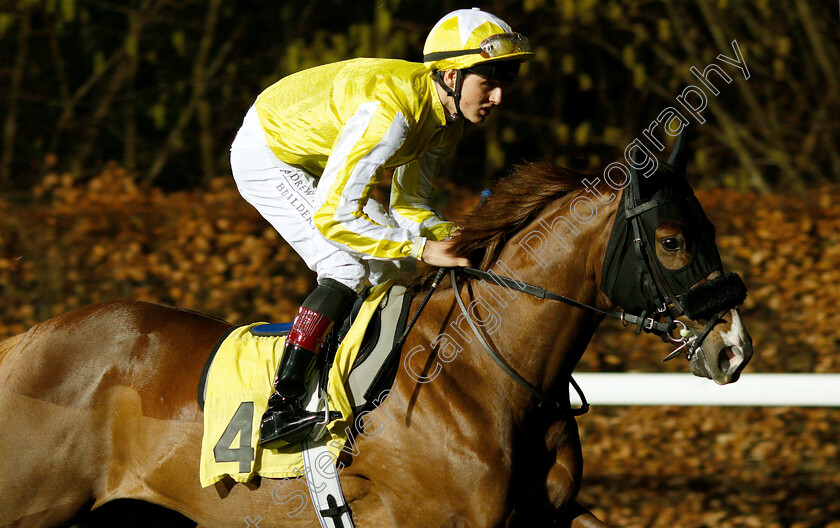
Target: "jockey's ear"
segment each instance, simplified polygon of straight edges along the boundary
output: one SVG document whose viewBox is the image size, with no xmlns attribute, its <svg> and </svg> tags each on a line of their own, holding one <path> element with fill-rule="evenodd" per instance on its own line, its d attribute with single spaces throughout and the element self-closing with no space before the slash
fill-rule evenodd
<svg viewBox="0 0 840 528">
<path fill-rule="evenodd" d="M 452 70 L 447 70 L 443 72 L 442 76 L 445 83 L 451 89 L 455 89 L 456 84 L 457 80 L 457 74 L 458 70 L 450 69 Z"/>
</svg>

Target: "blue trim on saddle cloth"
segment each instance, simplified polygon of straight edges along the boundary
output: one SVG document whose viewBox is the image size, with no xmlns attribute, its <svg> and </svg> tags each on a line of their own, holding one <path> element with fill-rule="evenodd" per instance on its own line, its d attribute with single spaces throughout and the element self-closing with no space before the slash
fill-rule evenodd
<svg viewBox="0 0 840 528">
<path fill-rule="evenodd" d="M 292 327 L 293 323 L 290 322 L 286 323 L 269 323 L 257 325 L 251 328 L 250 332 L 255 336 L 261 337 L 266 336 L 270 337 L 277 336 L 283 336 L 288 335 Z"/>
</svg>

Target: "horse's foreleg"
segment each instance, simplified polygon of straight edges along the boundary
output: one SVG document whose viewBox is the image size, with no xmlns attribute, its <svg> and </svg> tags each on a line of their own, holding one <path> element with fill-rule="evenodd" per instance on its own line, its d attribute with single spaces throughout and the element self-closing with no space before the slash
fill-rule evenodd
<svg viewBox="0 0 840 528">
<path fill-rule="evenodd" d="M 81 435 L 74 434 L 75 426 L 87 431 L 93 423 L 90 411 L 63 407 L 30 397 L 17 394 L 0 387 L 0 415 L 2 422 L 0 429 L 0 527 L 43 527 L 61 525 L 85 508 L 89 509 L 94 499 L 94 488 L 101 469 L 96 461 L 97 445 Z"/>
<path fill-rule="evenodd" d="M 587 509 L 574 500 L 579 491 L 583 472 L 583 462 L 577 426 L 575 420 L 555 423 L 547 432 L 547 446 L 556 450 L 556 456 L 554 464 L 549 471 L 546 484 L 549 496 L 555 504 L 566 504 L 559 509 L 559 517 L 555 518 L 554 525 L 563 528 L 603 528 L 608 526 L 597 518 Z"/>
<path fill-rule="evenodd" d="M 608 525 L 602 522 L 587 509 L 576 502 L 569 505 L 568 509 L 560 519 L 554 525 L 564 528 L 609 528 Z"/>
</svg>

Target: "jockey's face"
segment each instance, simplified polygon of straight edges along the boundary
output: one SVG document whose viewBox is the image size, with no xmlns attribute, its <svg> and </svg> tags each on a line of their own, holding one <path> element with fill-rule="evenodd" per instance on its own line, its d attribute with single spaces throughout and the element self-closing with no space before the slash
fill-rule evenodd
<svg viewBox="0 0 840 528">
<path fill-rule="evenodd" d="M 460 109 L 466 119 L 473 123 L 482 123 L 490 114 L 493 107 L 501 104 L 503 86 L 501 82 L 496 80 L 490 80 L 480 75 L 473 73 L 466 73 L 463 81 L 461 90 Z M 454 100 L 451 96 L 447 96 L 441 92 L 443 105 L 451 115 L 456 114 L 456 110 Z M 449 87 L 455 89 L 457 70 L 449 70 L 444 73 L 444 81 Z"/>
<path fill-rule="evenodd" d="M 501 105 L 502 99 L 502 83 L 496 80 L 490 80 L 480 75 L 472 73 L 468 73 L 463 81 L 460 104 L 461 111 L 466 119 L 473 123 L 481 123 L 489 116 L 494 106 Z"/>
</svg>

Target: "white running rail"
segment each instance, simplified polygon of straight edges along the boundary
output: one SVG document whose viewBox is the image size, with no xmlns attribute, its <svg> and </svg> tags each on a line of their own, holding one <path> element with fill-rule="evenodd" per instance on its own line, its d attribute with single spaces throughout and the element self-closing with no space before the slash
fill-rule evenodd
<svg viewBox="0 0 840 528">
<path fill-rule="evenodd" d="M 720 386 L 709 380 L 686 373 L 575 373 L 574 377 L 591 405 L 641 406 L 661 405 L 684 406 L 770 406 L 813 407 L 840 407 L 840 374 L 778 374 L 744 373 L 736 383 Z M 571 386 L 570 393 L 573 407 L 579 405 L 581 401 Z"/>
</svg>

